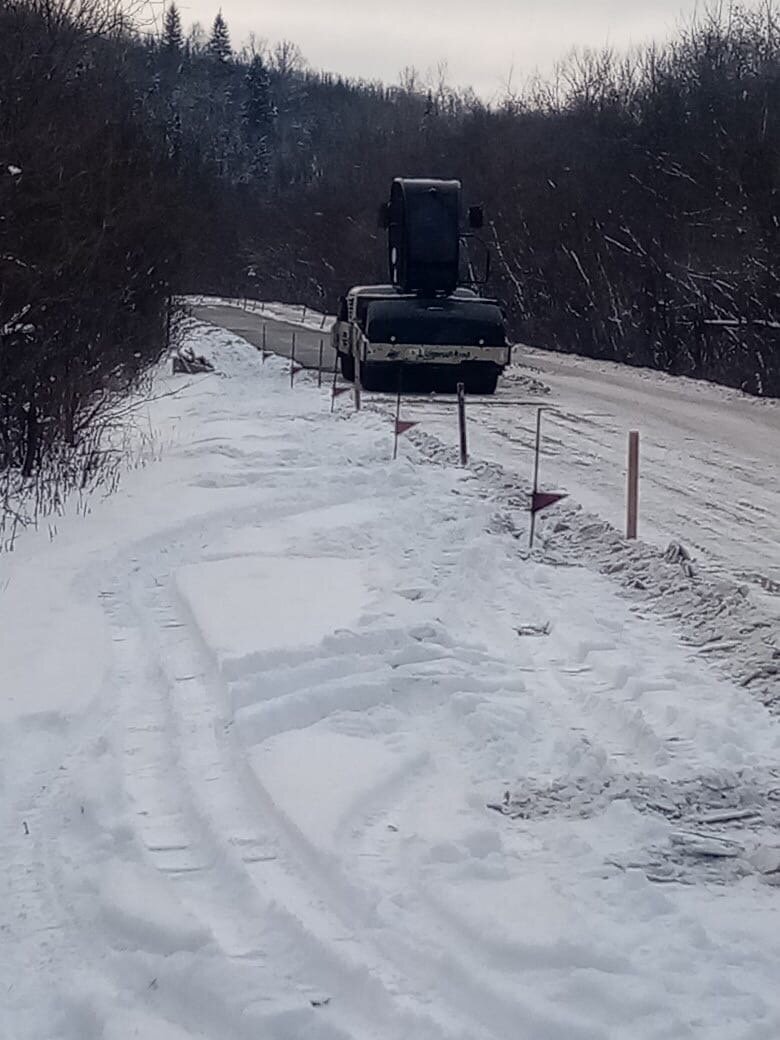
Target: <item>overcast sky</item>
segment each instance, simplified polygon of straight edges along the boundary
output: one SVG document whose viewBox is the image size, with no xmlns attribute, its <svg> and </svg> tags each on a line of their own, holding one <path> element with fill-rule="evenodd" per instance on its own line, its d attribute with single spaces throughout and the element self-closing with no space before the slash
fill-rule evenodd
<svg viewBox="0 0 780 1040">
<path fill-rule="evenodd" d="M 577 45 L 621 47 L 671 35 L 680 19 L 691 14 L 696 6 L 695 0 L 385 0 L 270 0 L 220 0 L 234 48 L 244 42 L 251 31 L 272 42 L 284 38 L 297 42 L 312 67 L 395 84 L 404 66 L 414 66 L 423 73 L 444 61 L 448 66 L 450 82 L 455 85 L 472 85 L 485 98 L 502 93 L 512 68 L 516 86 L 535 70 L 549 71 L 555 60 Z M 209 27 L 220 5 L 219 0 L 179 0 L 184 26 L 196 19 Z"/>
</svg>

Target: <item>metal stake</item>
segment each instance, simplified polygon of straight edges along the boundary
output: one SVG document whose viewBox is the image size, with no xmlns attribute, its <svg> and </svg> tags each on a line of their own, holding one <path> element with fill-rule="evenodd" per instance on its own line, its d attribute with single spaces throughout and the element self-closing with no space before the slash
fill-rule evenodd
<svg viewBox="0 0 780 1040">
<path fill-rule="evenodd" d="M 457 401 L 459 428 L 460 452 L 460 462 L 462 466 L 466 466 L 468 460 L 466 422 L 465 399 L 465 388 L 464 383 L 460 382 L 457 385 Z"/>
<path fill-rule="evenodd" d="M 637 539 L 638 519 L 639 471 L 639 431 L 630 431 L 628 443 L 628 467 L 627 490 L 627 516 L 626 535 L 627 539 Z"/>
<path fill-rule="evenodd" d="M 538 483 L 540 452 L 541 430 L 541 420 L 543 408 L 539 407 L 537 410 L 537 417 L 535 447 L 534 480 L 533 483 L 533 495 L 535 496 L 538 490 Z M 535 528 L 535 521 L 536 513 L 532 509 L 530 523 L 529 549 L 533 547 Z"/>
</svg>

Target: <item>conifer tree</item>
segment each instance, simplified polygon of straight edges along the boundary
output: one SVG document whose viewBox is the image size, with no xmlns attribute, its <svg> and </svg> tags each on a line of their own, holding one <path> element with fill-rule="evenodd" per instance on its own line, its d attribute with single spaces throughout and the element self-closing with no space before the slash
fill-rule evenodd
<svg viewBox="0 0 780 1040">
<path fill-rule="evenodd" d="M 175 3 L 172 2 L 166 10 L 164 18 L 162 41 L 162 47 L 165 52 L 171 54 L 180 54 L 183 44 L 183 35 L 180 15 Z"/>
<path fill-rule="evenodd" d="M 228 29 L 227 25 L 220 10 L 214 20 L 211 35 L 208 42 L 207 49 L 212 58 L 223 64 L 228 62 L 232 55 Z"/>
<path fill-rule="evenodd" d="M 271 138 L 277 113 L 271 94 L 271 82 L 268 70 L 260 55 L 255 53 L 245 76 L 246 91 L 241 110 L 241 123 L 242 133 L 250 155 L 249 171 L 253 177 L 267 175 L 271 150 Z"/>
</svg>

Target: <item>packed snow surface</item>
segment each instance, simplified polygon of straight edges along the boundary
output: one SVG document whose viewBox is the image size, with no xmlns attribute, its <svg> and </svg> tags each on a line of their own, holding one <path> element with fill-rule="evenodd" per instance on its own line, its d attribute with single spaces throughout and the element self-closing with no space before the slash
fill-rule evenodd
<svg viewBox="0 0 780 1040">
<path fill-rule="evenodd" d="M 624 530 L 627 440 L 630 429 L 640 433 L 640 538 L 664 549 L 670 541 L 681 542 L 711 574 L 727 576 L 780 619 L 780 400 L 758 398 L 710 383 L 617 364 L 531 348 L 518 343 L 495 397 L 469 399 L 469 439 L 473 455 L 496 463 L 525 485 L 531 478 L 538 407 L 543 406 L 540 486 L 568 492 L 580 506 L 618 530 Z M 300 306 L 193 296 L 188 301 L 199 317 L 235 331 L 255 344 L 289 357 L 294 345 L 296 359 L 308 367 L 318 366 L 322 342 L 323 367 L 329 374 L 334 363 L 328 333 L 332 319 Z M 453 440 L 453 400 L 434 395 L 405 401 L 405 418 L 423 423 L 423 429 L 449 443 Z"/>
<path fill-rule="evenodd" d="M 288 362 L 269 358 L 228 332 L 192 323 L 189 344 L 215 361 L 216 374 L 194 377 L 162 374 L 139 420 L 148 450 L 111 498 L 94 502 L 90 515 L 57 518 L 57 530 L 23 534 L 14 553 L 0 558 L 0 986 L 0 1036 L 15 1040 L 125 1038 L 242 1040 L 774 1040 L 779 1035 L 780 719 L 681 635 L 680 614 L 701 618 L 707 593 L 692 601 L 669 581 L 678 616 L 672 619 L 598 567 L 584 567 L 576 513 L 548 514 L 538 553 L 527 554 L 512 522 L 513 498 L 494 465 L 460 469 L 432 435 L 406 437 L 392 462 L 392 427 L 383 404 L 354 413 L 348 394 L 334 402 L 307 372 L 290 388 Z M 604 556 L 623 551 L 596 525 Z M 645 585 L 662 574 L 642 564 Z"/>
</svg>

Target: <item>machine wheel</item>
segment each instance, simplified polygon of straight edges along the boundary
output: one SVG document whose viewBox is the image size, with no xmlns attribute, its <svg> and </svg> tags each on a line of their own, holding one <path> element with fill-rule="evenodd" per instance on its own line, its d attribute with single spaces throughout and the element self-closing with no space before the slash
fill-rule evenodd
<svg viewBox="0 0 780 1040">
<path fill-rule="evenodd" d="M 362 388 L 368 391 L 380 391 L 386 388 L 388 380 L 388 376 L 387 372 L 383 370 L 381 366 L 371 362 L 364 362 L 361 366 L 361 370 L 360 375 Z"/>
<path fill-rule="evenodd" d="M 347 382 L 354 382 L 355 376 L 355 360 L 353 354 L 348 354 L 340 353 L 339 356 L 342 375 Z"/>
<path fill-rule="evenodd" d="M 482 363 L 469 370 L 465 375 L 465 391 L 470 394 L 491 395 L 495 393 L 501 370 L 499 366 L 494 364 Z"/>
</svg>

